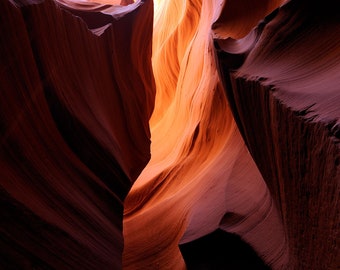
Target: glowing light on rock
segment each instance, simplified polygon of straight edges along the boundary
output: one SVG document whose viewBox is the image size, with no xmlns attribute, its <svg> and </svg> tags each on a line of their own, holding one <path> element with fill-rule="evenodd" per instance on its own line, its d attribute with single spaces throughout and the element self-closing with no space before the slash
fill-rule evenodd
<svg viewBox="0 0 340 270">
<path fill-rule="evenodd" d="M 153 45 L 153 67 L 156 84 L 156 97 L 155 108 L 150 122 L 151 134 L 151 160 L 133 186 L 125 202 L 124 231 L 125 243 L 124 264 L 126 269 L 134 269 L 140 265 L 160 265 L 165 269 L 184 269 L 185 265 L 178 248 L 179 244 L 194 240 L 219 228 L 242 235 L 245 240 L 251 243 L 259 254 L 266 258 L 266 262 L 278 268 L 287 263 L 285 239 L 280 219 L 264 182 L 245 146 L 235 124 L 217 72 L 211 27 L 216 19 L 216 10 L 221 10 L 222 2 L 196 1 L 160 1 L 155 7 Z M 240 217 L 239 224 L 234 224 L 223 216 L 230 212 Z M 262 241 L 268 243 L 264 247 Z"/>
<path fill-rule="evenodd" d="M 228 269 L 230 261 L 215 262 L 216 256 L 203 263 L 187 251 L 205 243 L 222 245 L 220 251 L 229 252 L 228 241 L 244 241 L 258 262 L 260 269 L 306 269 L 311 270 L 338 269 L 340 169 L 340 101 L 339 88 L 340 56 L 339 52 L 340 32 L 338 13 L 333 0 L 313 1 L 251 0 L 17 0 L 1 0 L 0 5 L 0 161 L 0 200 L 2 215 L 0 226 L 0 269 L 145 269 L 178 270 L 205 265 Z"/>
</svg>

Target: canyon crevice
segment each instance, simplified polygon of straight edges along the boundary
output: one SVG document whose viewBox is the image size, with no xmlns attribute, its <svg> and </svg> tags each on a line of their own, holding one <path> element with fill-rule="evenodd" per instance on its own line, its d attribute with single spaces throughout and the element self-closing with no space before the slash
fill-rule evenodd
<svg viewBox="0 0 340 270">
<path fill-rule="evenodd" d="M 4 269 L 172 269 L 287 269 L 334 270 L 339 268 L 340 188 L 340 49 L 340 24 L 337 5 L 330 1 L 261 1 L 155 0 L 101 0 L 95 1 L 65 0 L 5 0 L 0 2 L 1 15 L 0 90 L 0 178 L 1 206 L 0 245 L 0 267 Z M 227 259 L 229 253 L 235 260 Z"/>
</svg>

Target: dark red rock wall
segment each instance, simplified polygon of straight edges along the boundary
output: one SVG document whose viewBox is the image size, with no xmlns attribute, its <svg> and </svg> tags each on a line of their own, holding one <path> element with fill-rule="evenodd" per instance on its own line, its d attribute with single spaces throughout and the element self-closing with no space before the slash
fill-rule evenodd
<svg viewBox="0 0 340 270">
<path fill-rule="evenodd" d="M 243 40 L 221 40 L 217 43 L 221 72 L 229 100 L 236 120 L 247 145 L 265 180 L 281 212 L 289 243 L 290 262 L 288 268 L 293 269 L 339 269 L 339 228 L 340 220 L 339 209 L 340 173 L 339 122 L 340 97 L 339 93 L 340 77 L 340 56 L 339 51 L 340 23 L 332 5 L 307 6 L 297 1 L 292 1 L 271 15 Z"/>
<path fill-rule="evenodd" d="M 125 269 L 184 269 L 204 264 L 227 267 L 231 264 L 218 249 L 204 250 L 201 262 L 191 255 L 204 239 L 223 245 L 227 251 L 229 233 L 237 234 L 242 241 L 247 242 L 264 262 L 274 269 L 338 269 L 340 156 L 339 149 L 340 97 L 339 93 L 340 33 L 338 10 L 333 1 L 314 2 L 290 1 L 267 17 L 253 29 L 259 20 L 281 5 L 283 1 L 215 1 L 189 0 L 155 1 L 155 22 L 153 26 L 153 1 L 113 1 L 125 5 L 122 18 L 116 11 L 108 16 L 109 5 L 57 0 L 2 0 L 0 4 L 0 178 L 1 213 L 0 226 L 0 269 L 121 269 L 124 245 L 123 265 Z M 151 58 L 157 87 L 157 97 L 155 106 L 155 88 Z M 124 242 L 122 233 L 123 201 L 124 205 Z M 150 160 L 150 133 L 153 137 Z M 255 261 L 261 261 L 251 252 Z"/>
<path fill-rule="evenodd" d="M 150 158 L 150 135 L 148 123 L 153 107 L 154 85 L 151 67 L 151 42 L 153 15 L 152 2 L 148 1 L 138 9 L 119 20 L 111 20 L 112 26 L 99 37 L 90 32 L 82 20 L 61 9 L 53 1 L 45 1 L 39 4 L 20 3 L 20 8 L 7 1 L 1 1 L 0 74 L 0 118 L 1 124 L 0 178 L 1 190 L 0 269 L 120 269 L 123 246 L 122 227 L 123 201 L 135 179 Z"/>
</svg>

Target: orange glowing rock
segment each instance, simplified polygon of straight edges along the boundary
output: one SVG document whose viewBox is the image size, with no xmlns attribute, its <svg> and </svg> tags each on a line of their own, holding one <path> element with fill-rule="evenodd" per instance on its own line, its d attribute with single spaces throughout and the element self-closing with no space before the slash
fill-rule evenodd
<svg viewBox="0 0 340 270">
<path fill-rule="evenodd" d="M 166 270 L 205 269 L 228 269 L 238 263 L 239 257 L 232 262 L 212 256 L 206 260 L 193 255 L 201 245 L 222 245 L 220 256 L 227 256 L 232 247 L 228 246 L 229 241 L 244 241 L 257 260 L 251 269 L 306 269 L 310 270 L 337 269 L 340 179 L 339 127 L 340 111 L 339 79 L 340 63 L 339 45 L 340 29 L 336 9 L 329 0 L 317 5 L 307 1 L 259 0 L 136 0 L 1 0 L 0 5 L 1 15 L 0 64 L 0 191 L 2 218 L 0 229 L 0 268 L 9 269 L 157 269 Z"/>
</svg>

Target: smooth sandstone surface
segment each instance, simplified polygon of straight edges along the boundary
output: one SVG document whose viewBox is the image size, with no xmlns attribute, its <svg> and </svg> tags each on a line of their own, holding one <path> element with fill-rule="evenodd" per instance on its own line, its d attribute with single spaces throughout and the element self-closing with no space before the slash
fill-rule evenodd
<svg viewBox="0 0 340 270">
<path fill-rule="evenodd" d="M 333 269 L 338 269 L 340 209 L 339 201 L 340 169 L 339 133 L 340 105 L 340 24 L 336 5 L 331 1 L 315 2 L 299 1 L 171 0 L 120 1 L 110 0 L 5 0 L 0 2 L 1 18 L 0 59 L 0 183 L 1 201 L 0 244 L 0 267 L 6 269 L 172 269 L 243 269 L 251 264 L 254 269 Z"/>
<path fill-rule="evenodd" d="M 150 134 L 148 122 L 153 107 L 155 90 L 151 64 L 152 5 L 147 3 L 118 21 L 111 18 L 111 26 L 100 36 L 93 34 L 82 19 L 73 15 L 52 1 L 18 2 L 1 1 L 1 73 L 0 77 L 1 139 L 0 164 L 1 194 L 1 269 L 122 269 L 123 236 L 122 232 L 123 202 L 132 184 L 150 158 Z"/>
</svg>

